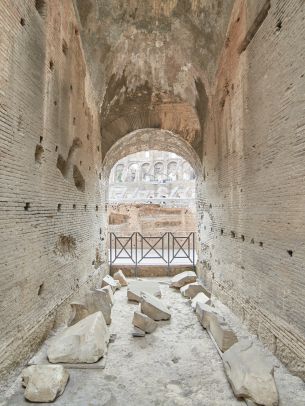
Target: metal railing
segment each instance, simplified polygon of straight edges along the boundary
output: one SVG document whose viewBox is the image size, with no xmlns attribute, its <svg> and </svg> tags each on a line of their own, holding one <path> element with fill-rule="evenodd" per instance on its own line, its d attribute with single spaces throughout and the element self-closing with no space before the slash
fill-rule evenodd
<svg viewBox="0 0 305 406">
<path fill-rule="evenodd" d="M 186 236 L 179 236 L 175 235 L 171 232 L 167 232 L 159 236 L 143 236 L 140 232 L 135 232 L 128 236 L 118 236 L 112 232 L 109 235 L 109 249 L 110 247 L 109 259 L 110 267 L 113 265 L 133 265 L 137 267 L 140 265 L 167 265 L 168 267 L 178 265 L 191 265 L 195 268 L 195 261 L 196 257 L 195 248 L 195 233 L 191 232 Z"/>
</svg>

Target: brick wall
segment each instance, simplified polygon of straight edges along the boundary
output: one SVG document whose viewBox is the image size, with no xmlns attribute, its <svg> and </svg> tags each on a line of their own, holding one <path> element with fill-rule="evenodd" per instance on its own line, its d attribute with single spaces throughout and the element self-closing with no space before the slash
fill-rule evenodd
<svg viewBox="0 0 305 406">
<path fill-rule="evenodd" d="M 0 48 L 0 202 L 0 219 L 2 231 L 0 239 L 0 269 L 0 378 L 4 377 L 39 344 L 52 326 L 56 309 L 67 300 L 85 283 L 94 283 L 99 277 L 99 255 L 102 250 L 100 235 L 101 230 L 100 217 L 101 213 L 99 183 L 101 145 L 100 144 L 98 116 L 85 64 L 72 2 L 56 0 L 41 2 L 18 0 L 2 0 L 0 18 L 1 33 Z M 37 10 L 35 4 L 42 6 Z"/>
<path fill-rule="evenodd" d="M 204 203 L 203 222 L 206 226 L 203 275 L 215 294 L 228 304 L 263 342 L 298 375 L 305 377 L 305 298 L 304 294 L 305 276 L 304 268 L 305 258 L 304 242 L 305 228 L 305 171 L 304 160 L 305 138 L 305 70 L 304 66 L 305 20 L 305 10 L 303 1 L 265 1 L 255 2 L 238 0 L 235 4 L 225 47 L 222 54 L 207 126 L 204 144 L 204 194 L 208 199 Z"/>
</svg>

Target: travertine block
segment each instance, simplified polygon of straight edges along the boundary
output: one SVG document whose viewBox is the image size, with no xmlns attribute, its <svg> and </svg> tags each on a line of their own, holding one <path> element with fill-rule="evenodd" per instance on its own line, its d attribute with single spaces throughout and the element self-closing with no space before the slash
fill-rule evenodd
<svg viewBox="0 0 305 406">
<path fill-rule="evenodd" d="M 274 377 L 274 367 L 264 359 L 264 354 L 254 347 L 253 343 L 248 340 L 244 340 L 235 344 L 223 354 L 223 361 L 226 374 L 231 385 L 235 395 L 239 398 L 251 399 L 255 404 L 269 406 L 277 406 L 279 402 L 277 389 Z"/>
<path fill-rule="evenodd" d="M 122 270 L 117 271 L 113 276 L 113 279 L 118 280 L 121 286 L 127 286 L 128 284 L 128 282 Z"/>
<path fill-rule="evenodd" d="M 48 358 L 50 362 L 55 363 L 61 362 L 66 363 L 93 363 L 97 361 L 105 354 L 109 340 L 109 332 L 102 312 L 97 312 L 92 314 L 70 327 L 69 327 L 53 339 L 47 351 Z"/>
<path fill-rule="evenodd" d="M 145 314 L 152 319 L 157 321 L 162 320 L 166 320 L 170 319 L 171 315 L 170 311 L 169 310 L 165 304 L 159 299 L 153 296 L 148 293 L 144 292 L 141 296 L 141 312 Z"/>
<path fill-rule="evenodd" d="M 32 365 L 22 371 L 22 385 L 26 388 L 24 395 L 28 401 L 37 403 L 52 402 L 63 393 L 69 378 L 69 373 L 62 365 Z"/>
<path fill-rule="evenodd" d="M 132 322 L 134 326 L 139 328 L 147 333 L 151 333 L 155 330 L 157 326 L 157 322 L 151 318 L 144 314 L 138 311 L 135 311 L 134 314 L 133 320 Z"/>
<path fill-rule="evenodd" d="M 185 271 L 174 276 L 171 280 L 170 288 L 171 287 L 176 288 L 180 288 L 185 285 L 196 281 L 197 276 L 195 272 L 191 271 Z"/>
</svg>

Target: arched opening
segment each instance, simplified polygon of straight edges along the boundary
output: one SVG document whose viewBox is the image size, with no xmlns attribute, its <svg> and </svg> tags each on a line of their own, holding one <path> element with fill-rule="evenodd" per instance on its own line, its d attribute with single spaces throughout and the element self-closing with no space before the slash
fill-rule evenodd
<svg viewBox="0 0 305 406">
<path fill-rule="evenodd" d="M 135 242 L 131 237 L 135 233 L 139 233 L 138 237 L 144 237 L 144 251 L 150 251 L 149 262 L 144 257 L 142 264 L 153 266 L 164 264 L 164 268 L 168 273 L 169 266 L 176 265 L 170 272 L 181 272 L 180 266 L 188 266 L 193 267 L 200 259 L 201 222 L 202 223 L 201 207 L 203 200 L 202 187 L 203 179 L 201 162 L 194 149 L 181 137 L 167 130 L 151 129 L 141 129 L 128 134 L 115 143 L 106 155 L 103 164 L 101 187 L 105 210 L 104 216 L 105 220 L 104 250 L 106 259 L 109 256 L 110 266 L 115 256 L 113 252 L 115 242 L 122 251 L 123 255 L 131 255 L 130 249 L 142 249 L 143 240 Z M 126 265 L 125 272 L 129 272 L 135 264 L 131 258 L 125 258 L 125 262 L 117 258 L 117 264 L 121 266 Z M 111 240 L 111 233 L 116 237 L 126 237 L 125 241 Z M 173 248 L 169 243 L 169 238 L 181 238 L 173 243 L 177 245 Z M 171 258 L 168 265 L 168 253 L 179 258 Z M 151 275 L 150 271 L 145 270 L 147 276 Z M 137 262 L 136 270 L 141 273 Z M 129 236 L 130 240 L 123 248 Z M 165 252 L 160 253 L 162 246 Z M 154 248 L 158 249 L 157 254 Z"/>
</svg>

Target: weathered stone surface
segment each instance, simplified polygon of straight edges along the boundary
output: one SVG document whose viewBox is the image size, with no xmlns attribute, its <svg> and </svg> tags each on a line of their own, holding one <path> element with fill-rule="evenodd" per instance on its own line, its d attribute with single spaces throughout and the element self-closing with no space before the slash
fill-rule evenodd
<svg viewBox="0 0 305 406">
<path fill-rule="evenodd" d="M 191 306 L 195 312 L 196 308 L 196 306 L 198 302 L 205 304 L 209 304 L 210 303 L 210 299 L 209 297 L 204 294 L 206 293 L 200 292 L 194 297 L 193 298 L 191 302 Z"/>
<path fill-rule="evenodd" d="M 163 320 L 169 320 L 171 316 L 171 314 L 169 310 L 165 304 L 160 300 L 148 293 L 144 292 L 141 296 L 141 312 L 145 314 L 149 317 L 156 321 Z"/>
<path fill-rule="evenodd" d="M 180 291 L 182 295 L 191 299 L 195 297 L 198 293 L 203 292 L 206 296 L 210 297 L 210 294 L 204 286 L 199 282 L 193 282 L 195 283 L 190 283 L 180 288 Z"/>
<path fill-rule="evenodd" d="M 209 322 L 209 326 L 208 328 L 213 336 L 219 348 L 223 352 L 227 350 L 234 344 L 238 341 L 235 333 L 234 332 L 220 315 L 214 313 L 210 318 Z"/>
<path fill-rule="evenodd" d="M 272 365 L 264 359 L 264 355 L 259 350 L 255 348 L 252 342 L 247 340 L 244 340 L 235 344 L 223 354 L 223 361 L 226 374 L 236 397 L 249 399 L 259 405 L 270 406 L 277 406 L 279 402 L 277 389 L 274 378 L 274 369 Z"/>
<path fill-rule="evenodd" d="M 132 322 L 134 326 L 139 328 L 147 333 L 152 333 L 157 327 L 157 322 L 151 318 L 144 314 L 138 311 L 135 311 L 134 314 L 133 320 Z"/>
<path fill-rule="evenodd" d="M 111 314 L 113 295 L 111 287 L 108 285 L 107 287 L 100 289 L 96 289 L 88 290 L 84 292 L 80 302 L 71 304 L 71 315 L 69 320 L 68 325 L 69 326 L 76 324 L 76 323 L 89 315 L 99 311 L 102 311 L 104 317 L 107 325 L 111 324 Z"/>
<path fill-rule="evenodd" d="M 72 302 L 71 304 L 70 302 L 71 310 L 69 320 L 68 319 L 67 325 L 70 326 L 74 324 L 88 316 L 90 314 L 86 305 L 84 302 Z"/>
<path fill-rule="evenodd" d="M 24 394 L 26 399 L 31 402 L 52 402 L 63 393 L 69 378 L 69 373 L 62 365 L 32 365 L 22 371 L 22 385 L 26 387 Z"/>
<path fill-rule="evenodd" d="M 144 331 L 137 327 L 134 327 L 133 331 L 132 332 L 132 336 L 135 337 L 144 337 L 145 335 L 145 331 Z"/>
<path fill-rule="evenodd" d="M 52 340 L 48 349 L 47 353 L 49 361 L 53 363 L 63 362 L 66 363 L 93 363 L 97 361 L 105 354 L 109 340 L 109 334 L 103 314 L 99 311 L 89 316 L 70 327 L 66 329 Z"/>
<path fill-rule="evenodd" d="M 102 283 L 102 287 L 109 286 L 112 288 L 113 292 L 115 292 L 115 290 L 120 288 L 120 284 L 109 275 L 107 275 L 103 278 Z"/>
<path fill-rule="evenodd" d="M 196 307 L 196 314 L 200 323 L 205 329 L 209 328 L 211 317 L 215 314 L 217 314 L 214 308 L 207 304 L 208 303 L 197 302 Z"/>
<path fill-rule="evenodd" d="M 127 286 L 128 284 L 128 282 L 122 270 L 117 271 L 113 276 L 113 279 L 118 280 L 121 286 Z"/>
<path fill-rule="evenodd" d="M 111 305 L 113 305 L 114 301 L 114 297 L 112 289 L 109 285 L 108 285 L 104 287 L 99 289 L 95 289 L 98 291 L 100 290 L 104 292 L 105 292 L 107 300 L 108 300 Z"/>
<path fill-rule="evenodd" d="M 184 272 L 183 272 L 174 276 L 171 280 L 170 288 L 171 287 L 176 288 L 180 288 L 179 289 L 185 285 L 191 283 L 196 282 L 197 276 L 195 272 L 191 271 L 186 271 Z"/>
<path fill-rule="evenodd" d="M 131 281 L 128 286 L 127 291 L 127 296 L 128 300 L 139 302 L 141 301 L 141 292 L 146 292 L 152 294 L 152 295 L 157 297 L 161 297 L 161 291 L 158 283 L 153 281 L 147 281 L 138 280 L 134 281 Z"/>
</svg>

